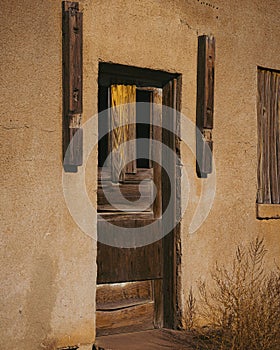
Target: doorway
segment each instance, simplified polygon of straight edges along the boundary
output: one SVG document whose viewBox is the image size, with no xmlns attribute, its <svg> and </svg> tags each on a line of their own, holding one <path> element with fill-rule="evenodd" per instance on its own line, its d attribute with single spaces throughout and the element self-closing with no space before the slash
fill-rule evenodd
<svg viewBox="0 0 280 350">
<path fill-rule="evenodd" d="M 97 193 L 98 213 L 97 277 L 96 318 L 97 336 L 166 327 L 174 328 L 178 321 L 176 282 L 176 271 L 178 225 L 166 236 L 147 245 L 126 247 L 125 242 L 118 241 L 118 245 L 101 243 L 103 235 L 113 233 L 115 226 L 131 229 L 138 227 L 145 227 L 149 230 L 149 224 L 156 223 L 148 234 L 160 237 L 162 228 L 165 223 L 163 214 L 168 206 L 171 210 L 168 220 L 176 220 L 180 207 L 180 198 L 169 189 L 178 187 L 181 180 L 178 176 L 175 157 L 168 160 L 168 174 L 160 165 L 163 159 L 160 146 L 162 142 L 177 154 L 179 153 L 178 131 L 177 133 L 179 113 L 171 115 L 172 111 L 162 109 L 164 105 L 180 111 L 181 75 L 164 72 L 106 63 L 99 63 L 99 90 L 98 94 L 99 128 L 114 129 L 99 140 L 98 163 L 98 189 Z M 134 122 L 126 127 L 118 127 L 118 121 L 129 115 Z M 129 203 L 126 207 L 119 207 L 118 189 Z M 121 143 L 129 141 L 129 148 L 121 153 Z M 141 184 L 141 209 L 138 205 L 140 182 Z M 131 107 L 124 110 L 120 107 L 126 101 Z M 151 143 L 151 139 L 159 141 L 156 147 Z M 126 161 L 128 152 L 134 161 Z M 110 195 L 110 202 L 106 197 L 106 190 Z M 108 163 L 108 154 L 113 154 Z M 141 139 L 148 140 L 140 145 Z M 155 195 L 152 183 L 156 185 Z M 176 187 L 171 186 L 172 181 Z"/>
</svg>

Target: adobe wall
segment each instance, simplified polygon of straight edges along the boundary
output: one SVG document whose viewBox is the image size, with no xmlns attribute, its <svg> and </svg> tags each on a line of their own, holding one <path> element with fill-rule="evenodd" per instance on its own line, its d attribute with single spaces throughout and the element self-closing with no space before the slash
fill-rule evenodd
<svg viewBox="0 0 280 350">
<path fill-rule="evenodd" d="M 61 2 L 57 0 L 37 1 L 3 0 L 1 15 L 1 39 L 5 47 L 1 51 L 1 116 L 0 123 L 2 188 L 1 207 L 2 254 L 1 259 L 1 326 L 0 343 L 2 349 L 49 349 L 94 341 L 95 329 L 96 242 L 80 230 L 70 215 L 64 200 L 62 188 L 62 105 Z M 182 160 L 186 166 L 191 183 L 189 204 L 182 223 L 182 265 L 180 277 L 180 294 L 183 312 L 188 291 L 198 278 L 206 278 L 216 260 L 229 261 L 236 243 L 248 241 L 259 234 L 265 236 L 270 261 L 279 260 L 280 252 L 279 238 L 280 220 L 256 220 L 257 129 L 256 116 L 256 66 L 279 69 L 280 44 L 279 5 L 277 0 L 214 1 L 213 3 L 195 0 L 153 1 L 80 1 L 84 15 L 84 122 L 97 113 L 97 82 L 99 61 L 111 62 L 181 73 L 183 78 L 182 101 L 182 113 L 194 122 L 196 110 L 196 72 L 197 36 L 203 34 L 212 34 L 216 37 L 215 108 L 213 139 L 216 168 L 216 196 L 209 216 L 197 232 L 189 235 L 189 225 L 198 202 L 203 181 L 195 178 L 195 160 L 185 145 L 181 145 Z M 87 165 L 87 186 L 92 201 L 96 201 L 96 181 L 97 149 L 92 152 Z M 85 209 L 85 203 L 80 203 L 81 210 Z"/>
</svg>

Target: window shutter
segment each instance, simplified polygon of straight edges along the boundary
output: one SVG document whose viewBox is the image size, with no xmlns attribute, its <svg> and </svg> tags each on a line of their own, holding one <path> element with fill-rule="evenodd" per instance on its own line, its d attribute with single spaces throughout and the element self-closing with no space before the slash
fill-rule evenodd
<svg viewBox="0 0 280 350">
<path fill-rule="evenodd" d="M 257 202 L 263 204 L 280 204 L 280 101 L 280 73 L 259 68 L 258 71 L 258 195 Z"/>
<path fill-rule="evenodd" d="M 212 172 L 212 151 L 213 147 L 212 134 L 213 124 L 214 102 L 214 75 L 215 53 L 215 39 L 211 36 L 204 35 L 199 37 L 198 42 L 197 73 L 197 129 L 198 127 L 197 136 L 197 173 L 199 177 L 205 177 Z"/>
<path fill-rule="evenodd" d="M 113 182 L 124 181 L 126 173 L 136 173 L 136 85 L 112 85 L 111 88 L 111 133 L 111 158 L 112 180 Z M 130 142 L 129 148 L 124 149 L 122 144 L 126 142 Z M 132 161 L 128 162 L 128 159 L 133 159 Z"/>
<path fill-rule="evenodd" d="M 82 114 L 82 45 L 83 23 L 83 15 L 79 10 L 79 3 L 75 2 L 63 1 L 63 19 L 62 21 L 63 39 L 63 120 L 64 156 L 65 156 L 64 165 L 77 166 L 82 165 L 82 145 L 83 141 L 82 136 L 81 122 Z"/>
</svg>

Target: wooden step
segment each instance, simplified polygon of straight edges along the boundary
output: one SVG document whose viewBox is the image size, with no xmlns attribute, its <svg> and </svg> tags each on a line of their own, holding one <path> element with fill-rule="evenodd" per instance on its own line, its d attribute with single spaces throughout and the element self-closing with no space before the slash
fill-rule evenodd
<svg viewBox="0 0 280 350">
<path fill-rule="evenodd" d="M 152 289 L 152 281 L 142 281 L 138 282 L 119 283 L 113 284 L 105 284 L 97 285 L 96 296 L 96 307 L 97 311 L 104 310 L 114 310 L 142 304 L 153 300 Z"/>
<path fill-rule="evenodd" d="M 96 306 L 97 310 L 96 315 L 97 335 L 103 335 L 143 330 L 151 329 L 155 326 L 153 325 L 154 317 L 153 282 L 151 281 L 142 281 L 138 282 L 133 282 L 110 284 L 102 284 L 97 286 L 96 301 Z"/>
<path fill-rule="evenodd" d="M 130 332 L 142 330 L 153 329 L 154 302 L 151 302 L 129 307 L 122 309 L 106 311 L 96 311 L 97 336 L 118 333 Z"/>
</svg>

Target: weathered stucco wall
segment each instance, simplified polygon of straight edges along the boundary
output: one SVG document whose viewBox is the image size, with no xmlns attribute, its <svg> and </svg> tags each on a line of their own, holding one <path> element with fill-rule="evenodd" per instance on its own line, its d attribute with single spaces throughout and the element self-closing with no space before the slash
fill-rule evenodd
<svg viewBox="0 0 280 350">
<path fill-rule="evenodd" d="M 50 349 L 57 346 L 93 341 L 94 337 L 95 263 L 95 246 L 92 240 L 80 231 L 71 218 L 64 201 L 62 190 L 62 104 L 61 1 L 4 1 L 1 13 L 1 129 L 1 169 L 3 185 L 1 200 L 1 324 L 0 347 L 8 350 L 21 349 Z M 90 95 L 85 94 L 86 113 L 95 97 L 94 86 Z M 89 84 L 88 78 L 85 85 Z"/>
<path fill-rule="evenodd" d="M 79 229 L 71 217 L 65 204 L 62 191 L 62 135 L 61 2 L 56 0 L 38 1 L 3 1 L 1 13 L 1 104 L 0 136 L 1 142 L 1 169 L 3 185 L 1 200 L 1 326 L 0 343 L 2 349 L 49 349 L 73 344 L 93 342 L 95 334 L 95 316 L 96 243 Z M 84 122 L 97 112 L 97 89 L 98 61 L 104 61 L 181 73 L 183 77 L 182 113 L 195 122 L 196 94 L 196 67 L 197 35 L 212 34 L 216 37 L 216 61 L 214 139 L 217 189 L 214 204 L 208 218 L 196 233 L 189 235 L 188 228 L 198 201 L 202 180 L 195 179 L 195 160 L 183 143 L 181 149 L 191 182 L 190 202 L 182 223 L 182 261 L 180 293 L 183 307 L 189 288 L 200 277 L 205 278 L 216 260 L 228 261 L 236 243 L 248 241 L 259 234 L 265 237 L 271 262 L 280 257 L 280 220 L 257 221 L 255 207 L 257 184 L 256 179 L 257 155 L 256 90 L 256 69 L 258 65 L 279 70 L 280 44 L 279 5 L 277 0 L 245 0 L 204 2 L 196 0 L 176 1 L 97 1 L 81 0 L 84 16 Z M 88 162 L 87 183 L 91 198 L 95 199 L 96 177 L 96 148 Z"/>
</svg>

